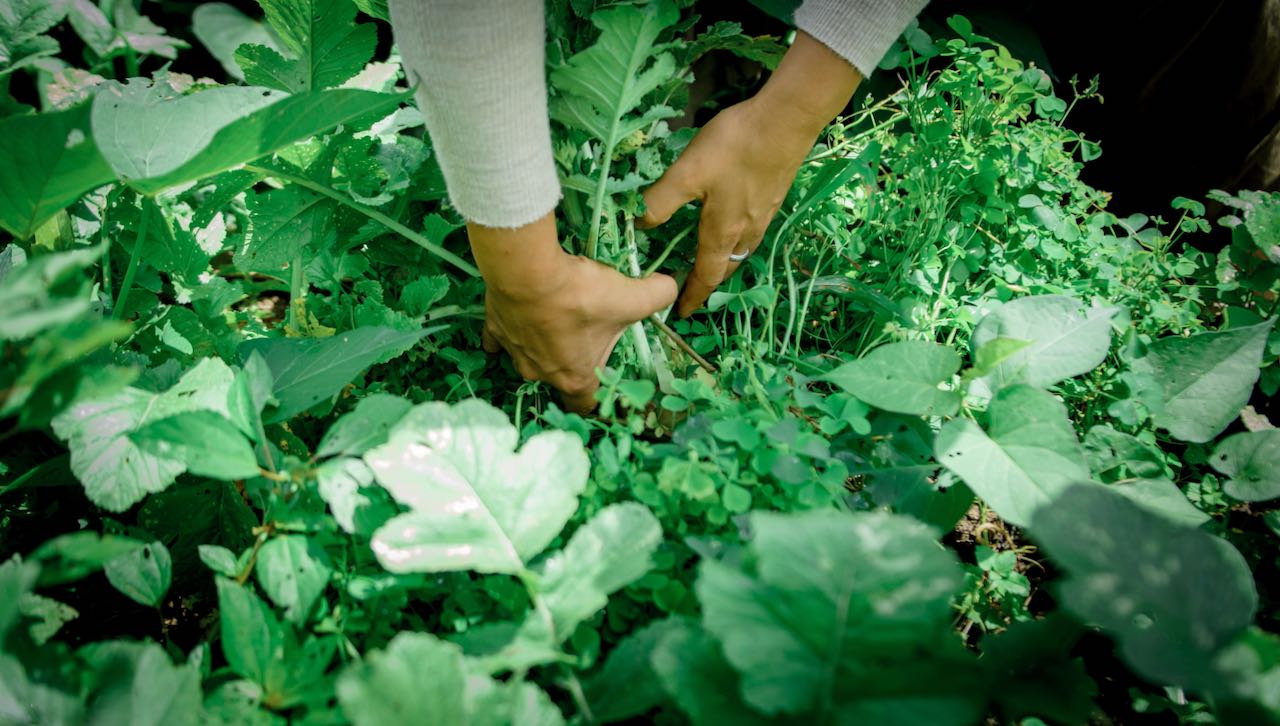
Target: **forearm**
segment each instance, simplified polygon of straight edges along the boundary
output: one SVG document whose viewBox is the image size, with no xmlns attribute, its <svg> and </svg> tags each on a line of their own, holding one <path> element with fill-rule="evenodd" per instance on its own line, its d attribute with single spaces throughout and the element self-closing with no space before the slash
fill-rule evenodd
<svg viewBox="0 0 1280 726">
<path fill-rule="evenodd" d="M 789 131 L 813 139 L 845 107 L 862 79 L 862 74 L 850 63 L 802 29 L 775 71 L 755 98 L 777 114 L 779 123 L 785 124 Z"/>
<path fill-rule="evenodd" d="M 517 228 L 494 228 L 471 222 L 467 226 L 473 254 L 490 291 L 511 298 L 535 301 L 550 290 L 562 287 L 566 254 L 558 243 L 554 214 L 548 213 L 531 223 Z"/>
<path fill-rule="evenodd" d="M 409 81 L 418 85 L 417 97 L 454 205 L 467 220 L 493 227 L 514 228 L 533 222 L 555 208 L 560 192 L 551 149 L 544 64 L 544 23 L 542 3 L 535 0 L 391 0 L 390 7 L 396 39 Z"/>
</svg>

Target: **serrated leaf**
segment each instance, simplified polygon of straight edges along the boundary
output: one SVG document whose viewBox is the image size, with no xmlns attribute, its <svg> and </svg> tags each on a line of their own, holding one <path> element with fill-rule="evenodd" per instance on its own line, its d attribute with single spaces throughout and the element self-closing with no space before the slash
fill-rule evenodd
<svg viewBox="0 0 1280 726">
<path fill-rule="evenodd" d="M 207 410 L 226 416 L 228 392 L 235 374 L 220 359 L 208 358 L 201 361 L 168 390 L 158 393 L 130 387 L 105 400 L 78 403 L 52 420 L 55 434 L 70 444 L 72 470 L 84 485 L 89 500 L 111 511 L 123 511 L 149 494 L 165 490 L 187 467 L 181 460 L 157 456 L 140 449 L 128 435 L 150 422 L 187 411 Z"/>
<path fill-rule="evenodd" d="M 1209 666 L 1215 652 L 1243 632 L 1252 620 L 1258 602 L 1252 575 L 1243 557 L 1226 540 L 1196 529 L 1174 524 L 1102 486 L 1073 486 L 1035 514 L 1029 530 L 1069 578 L 1059 586 L 1057 600 L 1085 622 L 1100 626 L 1118 641 L 1120 652 L 1138 674 L 1159 683 L 1196 688 L 1212 680 Z"/>
<path fill-rule="evenodd" d="M 1266 429 L 1257 431 L 1239 433 L 1222 440 L 1215 448 L 1210 462 L 1215 469 L 1230 478 L 1224 485 L 1224 489 L 1229 496 L 1242 501 L 1264 501 L 1280 497 L 1280 429 Z"/>
<path fill-rule="evenodd" d="M 260 472 L 257 460 L 249 443 L 230 421 L 222 415 L 208 410 L 184 412 L 148 423 L 128 434 L 130 441 L 144 452 L 158 458 L 178 461 L 184 464 L 186 471 L 196 475 L 225 480 L 245 479 L 258 476 Z"/>
<path fill-rule="evenodd" d="M 21 612 L 21 599 L 34 588 L 39 571 L 39 566 L 31 562 L 26 562 L 16 553 L 0 564 L 0 641 L 6 636 L 10 627 L 17 621 Z"/>
<path fill-rule="evenodd" d="M 299 625 L 304 625 L 313 605 L 324 591 L 332 574 L 332 568 L 323 549 L 308 537 L 300 535 L 280 535 L 269 540 L 260 548 L 254 571 L 261 588 L 277 607 L 283 608 L 285 619 Z"/>
<path fill-rule="evenodd" d="M 1233 421 L 1247 402 L 1259 374 L 1259 367 L 1268 335 L 1275 321 L 1271 319 L 1257 325 L 1220 331 L 1162 338 L 1150 345 L 1146 355 L 1131 364 L 1135 371 L 1152 376 L 1162 387 L 1164 406 L 1153 414 L 1155 423 L 1180 440 L 1201 443 L 1210 441 Z"/>
<path fill-rule="evenodd" d="M 29 238 L 43 223 L 85 193 L 114 179 L 114 173 L 92 139 L 90 129 L 90 105 L 84 104 L 64 111 L 39 114 L 11 115 L 0 119 L 0 166 L 8 171 L 0 176 L 0 226 L 19 239 Z"/>
<path fill-rule="evenodd" d="M 1001 389 L 991 403 L 987 415 L 989 422 L 986 432 L 971 419 L 959 418 L 947 422 L 938 433 L 934 446 L 936 460 L 960 478 L 1003 519 L 1018 526 L 1026 526 L 1037 509 L 1051 501 L 1071 484 L 1089 480 L 1089 473 L 1065 407 L 1048 393 L 1022 384 Z"/>
<path fill-rule="evenodd" d="M 168 550 L 161 542 L 152 542 L 110 560 L 104 564 L 104 572 L 109 582 L 120 592 L 143 606 L 158 607 L 169 589 L 172 578 L 172 561 Z"/>
<path fill-rule="evenodd" d="M 602 31 L 595 44 L 569 58 L 566 64 L 551 71 L 551 82 L 560 94 L 551 103 L 551 116 L 567 124 L 589 132 L 610 150 L 622 139 L 658 119 L 677 115 L 673 110 L 653 106 L 637 117 L 627 118 L 646 95 L 668 80 L 676 72 L 674 58 L 667 52 L 654 53 L 656 40 L 661 32 L 679 19 L 679 12 L 668 0 L 660 0 L 639 8 L 624 5 L 592 14 L 592 22 Z"/>
<path fill-rule="evenodd" d="M 413 403 L 401 397 L 383 393 L 376 393 L 360 400 L 352 410 L 339 418 L 326 432 L 316 451 L 316 457 L 327 457 L 336 455 L 358 456 L 386 441 L 391 428 L 411 410 Z"/>
<path fill-rule="evenodd" d="M 79 616 L 78 611 L 71 607 L 54 599 L 28 592 L 22 594 L 19 599 L 19 607 L 22 615 L 37 621 L 30 624 L 28 630 L 32 641 L 41 646 L 54 637 L 63 625 Z"/>
<path fill-rule="evenodd" d="M 0 340 L 16 340 L 32 337 L 48 329 L 72 322 L 88 314 L 92 306 L 84 270 L 94 265 L 104 254 L 106 246 L 98 245 L 55 253 L 39 255 L 12 266 L 0 281 L 0 295 L 5 302 L 5 315 L 0 321 Z M 5 250 L 22 250 L 17 245 L 11 245 Z"/>
<path fill-rule="evenodd" d="M 920 415 L 950 416 L 958 409 L 961 398 L 959 392 L 941 390 L 938 385 L 949 380 L 960 370 L 960 356 L 948 347 L 925 341 L 904 341 L 877 347 L 860 359 L 846 363 L 823 376 L 868 404 L 892 412 Z"/>
<path fill-rule="evenodd" d="M 420 340 L 430 330 L 400 331 L 378 327 L 366 327 L 353 329 L 328 338 L 256 339 L 241 344 L 237 352 L 243 361 L 256 352 L 261 355 L 274 376 L 273 394 L 278 404 L 266 412 L 262 420 L 269 424 L 288 419 L 337 394 L 354 378 L 371 365 L 391 359 L 405 352 Z"/>
<path fill-rule="evenodd" d="M 0 7 L 0 78 L 41 58 L 58 52 L 59 46 L 55 40 L 43 34 L 63 19 L 67 10 L 67 0 L 4 0 Z"/>
<path fill-rule="evenodd" d="M 378 482 L 410 511 L 394 518 L 375 532 L 371 545 L 381 565 L 394 572 L 435 572 L 466 569 L 497 573 L 517 573 L 557 535 L 577 507 L 577 499 L 586 484 L 589 464 L 580 438 L 563 431 L 547 431 L 531 437 L 517 453 L 518 434 L 502 412 L 481 400 L 471 399 L 452 406 L 437 402 L 422 404 L 406 415 L 392 432 L 388 442 L 364 454 Z"/>
<path fill-rule="evenodd" d="M 985 375 L 993 391 L 1018 382 L 1042 388 L 1090 371 L 1103 362 L 1110 347 L 1110 321 L 1119 308 L 1085 308 L 1079 301 L 1069 297 L 1056 295 L 1044 295 L 1017 299 L 1005 304 L 983 318 L 974 329 L 971 345 L 975 353 L 989 343 L 1001 338 L 1028 342 L 1025 348 L 1011 353 L 995 364 Z"/>
<path fill-rule="evenodd" d="M 719 562 L 703 560 L 696 588 L 704 609 L 703 625 L 722 642 L 727 660 L 741 675 L 741 694 L 750 705 L 767 714 L 807 714 L 823 721 L 837 702 L 842 713 L 882 710 L 881 716 L 926 706 L 946 723 L 970 723 L 981 714 L 982 697 L 962 691 L 963 653 L 952 639 L 950 599 L 963 579 L 958 563 L 935 543 L 933 530 L 910 518 L 880 513 L 847 513 L 827 510 L 797 514 L 755 513 L 750 518 L 755 535 L 749 546 L 757 561 L 755 572 L 742 572 Z M 924 676 L 942 667 L 957 671 L 951 682 L 938 682 Z M 921 652 L 932 653 L 927 662 L 915 655 Z"/>
<path fill-rule="evenodd" d="M 294 58 L 286 59 L 274 49 L 260 45 L 242 45 L 235 53 L 235 59 L 243 70 L 247 82 L 291 92 L 301 92 L 338 86 L 358 73 L 373 56 L 377 40 L 375 26 L 368 24 L 353 24 L 357 8 L 348 0 L 260 0 L 269 24 Z"/>
<path fill-rule="evenodd" d="M 662 539 L 662 528 L 652 513 L 640 503 L 627 502 L 604 507 L 575 532 L 564 549 L 548 558 L 538 570 L 540 577 L 540 596 L 553 619 L 554 631 L 559 641 L 567 639 L 578 625 L 606 605 L 608 596 L 646 574 L 652 566 L 651 556 Z"/>
<path fill-rule="evenodd" d="M 283 278 L 293 261 L 301 255 L 304 265 L 321 253 L 332 249 L 337 237 L 337 231 L 333 224 L 334 201 L 295 186 L 253 195 L 248 202 L 251 227 L 242 244 L 235 252 L 234 261 L 237 268 Z"/>
</svg>

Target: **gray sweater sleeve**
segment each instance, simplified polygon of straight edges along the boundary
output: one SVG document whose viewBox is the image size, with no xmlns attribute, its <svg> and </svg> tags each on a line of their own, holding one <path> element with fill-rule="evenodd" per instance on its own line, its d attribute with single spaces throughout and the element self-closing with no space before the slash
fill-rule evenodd
<svg viewBox="0 0 1280 726">
<path fill-rule="evenodd" d="M 487 226 L 512 228 L 529 224 L 554 209 L 560 196 L 550 137 L 544 64 L 545 23 L 542 3 L 535 0 L 389 0 L 394 32 L 409 81 L 418 85 L 417 97 L 454 206 L 467 220 Z M 866 76 L 871 74 L 881 57 L 928 0 L 805 0 L 795 13 L 796 25 L 839 54 Z"/>
</svg>

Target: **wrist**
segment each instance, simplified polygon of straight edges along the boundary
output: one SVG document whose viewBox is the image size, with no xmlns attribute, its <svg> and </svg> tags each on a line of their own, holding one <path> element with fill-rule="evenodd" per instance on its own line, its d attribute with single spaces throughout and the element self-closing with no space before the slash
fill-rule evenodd
<svg viewBox="0 0 1280 726">
<path fill-rule="evenodd" d="M 473 254 L 489 292 L 516 303 L 528 303 L 542 300 L 563 286 L 572 257 L 559 246 L 553 211 L 539 219 L 519 228 L 495 228 L 468 222 L 467 228 Z"/>
<path fill-rule="evenodd" d="M 803 31 L 797 31 L 796 39 L 777 68 L 753 100 L 763 110 L 763 117 L 778 125 L 779 129 L 815 138 L 822 130 L 848 103 L 862 78 L 861 74 L 847 61 L 822 43 Z"/>
</svg>

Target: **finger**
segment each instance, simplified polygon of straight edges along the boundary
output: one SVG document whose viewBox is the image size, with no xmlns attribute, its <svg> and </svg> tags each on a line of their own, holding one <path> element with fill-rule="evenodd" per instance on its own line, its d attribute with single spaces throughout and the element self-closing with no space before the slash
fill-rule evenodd
<svg viewBox="0 0 1280 726">
<path fill-rule="evenodd" d="M 750 257 L 759 248 L 764 236 L 764 230 L 756 230 L 744 234 L 739 243 L 733 251 L 732 255 L 737 255 L 745 252 L 748 256 L 742 260 L 736 261 L 730 259 L 726 269 L 725 280 L 734 275 L 741 265 L 745 264 Z"/>
<path fill-rule="evenodd" d="M 593 372 L 589 375 L 584 375 L 567 380 L 563 380 L 556 386 L 561 392 L 561 396 L 566 408 L 576 413 L 584 414 L 589 412 L 596 407 L 595 393 L 599 387 L 599 381 Z"/>
<path fill-rule="evenodd" d="M 616 321 L 622 324 L 628 324 L 645 318 L 670 306 L 675 302 L 679 290 L 675 279 L 668 275 L 658 273 L 639 279 L 626 279 L 612 300 L 613 306 L 612 312 Z"/>
<path fill-rule="evenodd" d="M 486 324 L 482 329 L 482 347 L 485 352 L 492 354 L 500 353 L 501 346 Z"/>
<path fill-rule="evenodd" d="M 703 305 L 708 297 L 726 277 L 730 263 L 728 257 L 737 246 L 740 231 L 725 223 L 716 207 L 709 205 L 704 208 L 700 222 L 698 246 L 694 267 L 685 283 L 684 289 L 679 298 L 677 309 L 680 317 L 687 317 Z"/>
<path fill-rule="evenodd" d="M 647 229 L 664 223 L 683 205 L 698 198 L 699 194 L 689 178 L 685 170 L 688 166 L 681 163 L 683 157 L 670 166 L 662 177 L 643 193 L 646 209 L 644 215 L 637 219 L 637 226 L 642 229 Z"/>
</svg>

